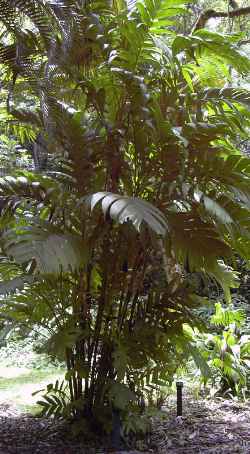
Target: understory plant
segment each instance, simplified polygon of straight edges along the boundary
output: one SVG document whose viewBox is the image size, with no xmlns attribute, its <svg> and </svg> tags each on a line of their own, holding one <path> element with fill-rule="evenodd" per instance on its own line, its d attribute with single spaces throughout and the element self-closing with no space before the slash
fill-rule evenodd
<svg viewBox="0 0 250 454">
<path fill-rule="evenodd" d="M 208 333 L 196 333 L 196 345 L 208 365 L 210 369 L 210 375 L 203 375 L 201 369 L 201 380 L 208 389 L 209 387 L 212 394 L 216 393 L 226 396 L 236 396 L 246 398 L 250 391 L 249 385 L 250 371 L 250 336 L 245 314 L 244 310 L 231 307 L 226 307 L 220 303 L 215 303 L 215 311 L 210 320 L 210 328 Z"/>
<path fill-rule="evenodd" d="M 0 179 L 1 233 L 1 314 L 26 329 L 39 326 L 43 333 L 45 350 L 66 361 L 71 414 L 97 432 L 110 431 L 117 415 L 125 421 L 134 408 L 144 409 L 151 388 L 171 384 L 176 369 L 192 354 L 198 363 L 202 357 L 183 325 L 202 328 L 202 322 L 194 311 L 208 300 L 201 296 L 189 275 L 218 282 L 229 301 L 231 288 L 236 286 L 233 270 L 228 266 L 235 251 L 247 260 L 250 254 L 249 241 L 250 160 L 236 148 L 236 137 L 246 137 L 249 124 L 249 92 L 231 84 L 229 65 L 238 75 L 250 72 L 250 61 L 236 46 L 237 38 L 199 29 L 189 36 L 176 35 L 172 28 L 177 15 L 185 14 L 185 1 L 101 2 L 13 0 L 1 2 L 0 20 L 2 24 L 0 55 L 4 105 L 1 109 L 5 132 L 10 130 L 21 139 L 36 135 L 33 153 L 49 164 L 31 171 L 24 169 Z M 208 58 L 223 67 L 221 80 L 204 78 Z M 62 392 L 58 384 L 56 393 Z"/>
</svg>

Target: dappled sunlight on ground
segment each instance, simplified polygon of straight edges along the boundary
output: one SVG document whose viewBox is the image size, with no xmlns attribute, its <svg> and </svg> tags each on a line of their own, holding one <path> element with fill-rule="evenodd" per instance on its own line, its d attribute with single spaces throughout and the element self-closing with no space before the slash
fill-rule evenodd
<svg viewBox="0 0 250 454">
<path fill-rule="evenodd" d="M 29 373 L 29 369 L 24 367 L 4 366 L 0 365 L 0 379 L 4 378 L 8 378 L 13 379 L 11 378 L 17 377 L 21 375 Z"/>
<path fill-rule="evenodd" d="M 22 367 L 8 367 L 0 366 L 0 404 L 6 404 L 11 405 L 18 410 L 36 412 L 38 409 L 36 403 L 39 398 L 39 395 L 32 396 L 34 392 L 44 388 L 50 383 L 54 383 L 58 379 L 63 380 L 64 376 L 64 372 L 57 369 L 53 370 L 42 370 L 30 369 Z"/>
<path fill-rule="evenodd" d="M 213 400 L 201 399 L 196 399 L 191 395 L 185 395 L 183 402 L 183 418 L 176 418 L 176 410 L 175 399 L 170 397 L 164 410 L 166 417 L 165 421 L 159 418 L 155 418 L 153 425 L 154 427 L 152 437 L 154 441 L 155 451 L 153 452 L 179 454 L 191 454 L 198 452 L 205 454 L 234 454 L 238 453 L 245 454 L 250 454 L 250 403 L 248 399 L 246 402 L 235 400 L 217 398 Z"/>
</svg>

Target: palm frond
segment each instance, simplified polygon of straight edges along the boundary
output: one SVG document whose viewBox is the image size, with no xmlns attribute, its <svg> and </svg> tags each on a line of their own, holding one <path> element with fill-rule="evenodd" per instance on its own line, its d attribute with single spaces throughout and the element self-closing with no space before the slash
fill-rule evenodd
<svg viewBox="0 0 250 454">
<path fill-rule="evenodd" d="M 141 21 L 150 29 L 150 33 L 157 34 L 167 33 L 167 27 L 174 24 L 173 20 L 169 19 L 179 14 L 186 14 L 186 9 L 179 7 L 185 5 L 186 1 L 184 0 L 177 0 L 173 1 L 163 0 L 141 0 L 136 3 L 136 7 L 140 14 Z"/>
<path fill-rule="evenodd" d="M 216 190 L 220 187 L 222 192 L 226 192 L 231 195 L 235 202 L 237 202 L 249 208 L 250 204 L 250 159 L 242 154 L 230 154 L 227 156 L 222 157 L 212 153 L 204 153 L 199 156 L 199 160 L 193 163 L 200 177 L 204 178 L 204 181 Z"/>
<path fill-rule="evenodd" d="M 168 224 L 162 212 L 150 203 L 138 198 L 133 198 L 107 192 L 101 192 L 88 196 L 85 202 L 90 206 L 91 212 L 97 204 L 101 203 L 104 215 L 122 224 L 128 221 L 132 222 L 136 230 L 140 231 L 143 224 L 147 225 L 148 227 L 158 235 L 165 236 L 168 230 Z"/>
<path fill-rule="evenodd" d="M 212 372 L 210 368 L 208 363 L 203 356 L 197 346 L 191 343 L 187 343 L 187 347 L 186 347 L 194 361 L 198 369 L 200 369 L 201 372 L 203 376 L 206 380 L 210 378 L 212 376 Z"/>
<path fill-rule="evenodd" d="M 217 58 L 221 55 L 222 60 L 233 66 L 239 73 L 246 74 L 250 72 L 250 62 L 248 56 L 238 49 L 236 44 L 221 34 L 204 30 L 199 30 L 190 36 L 186 36 L 178 35 L 173 42 L 172 47 L 174 55 L 177 55 L 184 51 L 188 52 L 192 55 L 196 54 L 197 57 L 204 55 L 215 54 Z"/>
<path fill-rule="evenodd" d="M 231 267 L 227 266 L 222 260 L 218 260 L 214 265 L 213 270 L 212 268 L 210 269 L 208 274 L 219 283 L 223 290 L 225 299 L 227 303 L 231 303 L 231 294 L 230 289 L 239 287 L 240 282 L 238 273 L 234 271 Z"/>
<path fill-rule="evenodd" d="M 204 204 L 205 210 L 210 214 L 215 217 L 223 224 L 232 224 L 233 220 L 227 211 L 214 200 L 211 198 L 205 195 L 203 195 L 201 200 Z"/>
<path fill-rule="evenodd" d="M 169 222 L 172 246 L 177 258 L 180 263 L 189 263 L 190 271 L 203 271 L 207 272 L 214 267 L 217 262 L 218 257 L 229 257 L 232 253 L 231 248 L 219 233 L 213 222 L 206 222 L 200 218 L 196 211 L 190 212 L 168 213 L 168 222 Z"/>
<path fill-rule="evenodd" d="M 11 207 L 15 209 L 17 207 L 24 201 L 36 200 L 37 202 L 41 202 L 45 199 L 47 192 L 46 186 L 48 185 L 49 178 L 42 178 L 37 175 L 32 174 L 24 171 L 25 176 L 23 175 L 18 176 L 14 177 L 10 175 L 4 177 L 0 177 L 0 197 L 2 200 L 2 210 L 5 206 L 6 208 Z"/>
<path fill-rule="evenodd" d="M 20 12 L 28 16 L 31 21 L 32 21 L 39 31 L 42 37 L 46 40 L 49 38 L 52 31 L 52 26 L 51 21 L 52 17 L 49 17 L 49 9 L 44 2 L 40 1 L 30 0 L 11 0 L 7 1 L 1 0 L 1 18 L 6 21 L 10 23 L 10 18 L 15 18 Z"/>
<path fill-rule="evenodd" d="M 17 291 L 20 291 L 24 289 L 25 284 L 29 284 L 33 282 L 34 279 L 33 276 L 25 275 L 23 276 L 19 276 L 15 278 L 8 281 L 0 281 L 0 295 L 8 295 Z"/>
<path fill-rule="evenodd" d="M 211 102 L 211 101 L 215 103 L 223 101 L 224 102 L 228 101 L 233 102 L 244 104 L 248 107 L 250 107 L 250 92 L 246 89 L 235 87 L 227 87 L 225 88 L 209 88 L 198 94 L 200 100 L 201 98 L 201 102 Z"/>
<path fill-rule="evenodd" d="M 14 230 L 4 232 L 2 240 L 3 245 L 2 247 L 6 255 L 14 259 L 16 263 L 28 266 L 29 269 L 34 263 L 36 272 L 47 274 L 52 273 L 60 273 L 61 271 L 74 270 L 83 267 L 86 262 L 87 252 L 80 236 L 60 232 L 50 226 L 39 226 L 20 227 Z"/>
</svg>

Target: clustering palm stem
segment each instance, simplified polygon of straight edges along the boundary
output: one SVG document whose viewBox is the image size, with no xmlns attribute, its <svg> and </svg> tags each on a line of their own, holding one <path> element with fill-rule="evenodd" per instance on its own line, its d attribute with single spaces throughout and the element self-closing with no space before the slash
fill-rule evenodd
<svg viewBox="0 0 250 454">
<path fill-rule="evenodd" d="M 236 276 L 230 265 L 232 256 L 236 253 L 250 260 L 249 230 L 250 162 L 236 147 L 236 138 L 245 140 L 249 126 L 249 91 L 226 84 L 232 66 L 239 76 L 250 72 L 250 60 L 235 47 L 235 39 L 202 29 L 185 36 L 175 34 L 169 20 L 185 13 L 179 0 L 174 11 L 165 0 L 145 0 L 141 2 L 96 2 L 15 0 L 0 2 L 0 20 L 4 28 L 0 44 L 0 60 L 7 107 L 4 124 L 19 138 L 26 137 L 31 129 L 37 141 L 37 151 L 45 154 L 49 164 L 43 171 L 17 173 L 0 180 L 1 214 L 1 267 L 8 264 L 8 280 L 0 287 L 6 296 L 1 311 L 14 319 L 47 328 L 48 339 L 44 346 L 48 352 L 66 360 L 70 405 L 66 405 L 60 389 L 56 388 L 52 407 L 45 403 L 44 412 L 50 415 L 52 410 L 86 418 L 96 427 L 108 430 L 113 411 L 119 409 L 124 419 L 140 403 L 142 395 L 149 401 L 162 383 L 170 383 L 179 364 L 192 353 L 196 362 L 203 363 L 185 326 L 203 325 L 195 313 L 196 308 L 207 303 L 200 290 L 204 277 L 214 280 L 223 288 L 226 300 L 230 301 L 230 288 L 236 285 Z M 195 275 L 201 282 L 194 286 L 191 278 Z M 215 67 L 221 69 L 220 77 L 213 72 Z M 20 13 L 26 20 L 21 28 Z"/>
</svg>

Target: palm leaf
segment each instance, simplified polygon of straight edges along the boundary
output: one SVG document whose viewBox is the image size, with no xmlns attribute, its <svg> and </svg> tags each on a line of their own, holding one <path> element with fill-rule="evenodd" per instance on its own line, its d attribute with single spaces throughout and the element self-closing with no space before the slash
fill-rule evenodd
<svg viewBox="0 0 250 454">
<path fill-rule="evenodd" d="M 24 289 L 25 284 L 28 283 L 28 284 L 32 283 L 34 279 L 33 276 L 25 275 L 27 276 L 19 276 L 15 278 L 8 281 L 0 282 L 0 295 L 7 295 Z"/>
<path fill-rule="evenodd" d="M 203 204 L 206 211 L 212 216 L 216 218 L 223 224 L 232 224 L 233 220 L 229 213 L 227 212 L 225 208 L 221 206 L 218 202 L 207 195 L 206 195 L 201 191 L 197 189 L 197 190 L 194 191 L 194 196 L 195 200 Z"/>
<path fill-rule="evenodd" d="M 64 271 L 77 269 L 83 266 L 86 260 L 86 250 L 79 236 L 67 233 L 57 232 L 50 229 L 44 229 L 37 227 L 25 227 L 12 231 L 8 231 L 3 234 L 3 249 L 7 256 L 13 258 L 17 264 L 29 264 L 35 261 L 35 268 L 38 273 L 59 273 L 63 270 Z"/>
<path fill-rule="evenodd" d="M 222 260 L 218 260 L 214 265 L 213 268 L 210 269 L 208 274 L 218 282 L 222 288 L 224 293 L 224 295 L 226 302 L 230 303 L 231 301 L 231 294 L 230 289 L 239 287 L 239 279 L 238 275 L 231 267 L 227 266 L 226 265 Z"/>
<path fill-rule="evenodd" d="M 209 102 L 211 101 L 215 102 L 224 101 L 228 101 L 235 102 L 247 105 L 249 108 L 250 106 L 250 93 L 248 90 L 240 88 L 232 87 L 228 87 L 226 88 L 210 88 L 206 89 L 203 93 L 201 91 L 199 94 L 199 98 L 201 98 L 201 101 L 205 102 Z"/>
<path fill-rule="evenodd" d="M 101 203 L 103 212 L 106 217 L 108 216 L 112 219 L 122 224 L 128 221 L 132 222 L 137 231 L 139 231 L 144 223 L 146 225 L 158 235 L 165 236 L 168 230 L 167 222 L 162 212 L 150 203 L 138 198 L 134 198 L 108 192 L 99 192 L 87 197 L 86 202 L 90 207 L 91 211 L 94 209 L 97 204 Z"/>
<path fill-rule="evenodd" d="M 209 365 L 202 355 L 202 354 L 198 348 L 193 344 L 192 343 L 188 343 L 187 348 L 188 351 L 192 357 L 198 369 L 200 369 L 201 373 L 205 379 L 209 379 L 211 377 L 212 373 L 211 369 L 210 369 Z"/>
<path fill-rule="evenodd" d="M 52 198 L 53 200 L 53 193 L 56 193 L 57 201 L 60 190 L 60 185 L 54 178 L 47 176 L 41 176 L 25 171 L 21 175 L 17 176 L 6 175 L 5 177 L 0 177 L 0 200 L 5 201 L 6 209 L 9 205 L 14 208 L 24 201 L 28 201 L 32 200 L 40 203 Z M 66 182 L 66 177 L 63 182 L 64 186 Z"/>
<path fill-rule="evenodd" d="M 180 263 L 185 263 L 188 261 L 191 271 L 202 271 L 209 272 L 210 269 L 213 270 L 219 256 L 220 257 L 226 257 L 230 256 L 232 252 L 230 247 L 219 234 L 215 227 L 214 223 L 210 222 L 204 222 L 195 211 L 188 213 L 183 212 L 175 213 L 169 213 L 168 216 L 172 246 L 175 252 L 177 258 Z"/>
<path fill-rule="evenodd" d="M 1 9 L 0 16 L 0 20 L 9 25 L 10 26 L 14 26 L 13 22 L 15 22 L 17 17 L 20 12 L 28 16 L 30 20 L 31 20 L 38 29 L 42 37 L 47 40 L 49 38 L 52 31 L 52 26 L 51 21 L 53 17 L 48 6 L 43 2 L 38 2 L 34 0 L 1 0 L 0 5 Z"/>
<path fill-rule="evenodd" d="M 208 31 L 209 30 L 198 30 L 194 35 L 188 36 L 178 35 L 173 42 L 172 47 L 174 55 L 177 55 L 184 51 L 189 52 L 192 56 L 194 52 L 199 58 L 202 54 L 206 55 L 213 54 L 218 57 L 221 55 L 222 60 L 233 66 L 240 74 L 248 73 L 250 69 L 250 62 L 248 57 L 235 46 L 236 45 L 227 38 L 221 34 Z"/>
<path fill-rule="evenodd" d="M 150 28 L 150 32 L 154 34 L 167 33 L 167 26 L 173 25 L 173 21 L 168 20 L 181 13 L 182 14 L 186 12 L 186 10 L 178 6 L 186 4 L 185 0 L 177 0 L 173 1 L 165 0 L 141 0 L 136 3 L 136 7 L 140 14 L 141 21 L 148 27 Z"/>
</svg>

